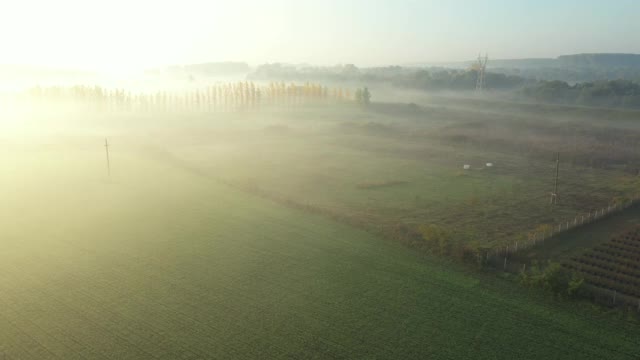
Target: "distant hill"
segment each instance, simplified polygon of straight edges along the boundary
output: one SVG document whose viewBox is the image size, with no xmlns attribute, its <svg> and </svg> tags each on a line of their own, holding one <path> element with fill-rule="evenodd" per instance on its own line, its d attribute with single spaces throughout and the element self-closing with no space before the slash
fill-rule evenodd
<svg viewBox="0 0 640 360">
<path fill-rule="evenodd" d="M 168 71 L 177 73 L 182 72 L 204 75 L 224 75 L 245 74 L 249 72 L 250 68 L 248 64 L 244 62 L 210 62 L 208 63 L 192 64 L 181 66 L 172 66 L 168 68 Z"/>
<path fill-rule="evenodd" d="M 634 54 L 596 53 L 594 54 L 581 54 L 560 56 L 554 61 L 559 65 L 563 66 L 586 67 L 622 68 L 627 67 L 636 67 L 640 68 L 640 54 Z"/>
<path fill-rule="evenodd" d="M 564 55 L 553 58 L 534 58 L 512 59 L 489 59 L 488 68 L 517 68 L 521 69 L 538 68 L 557 68 L 564 67 L 587 68 L 640 68 L 640 54 L 610 53 L 594 53 L 592 54 L 578 54 Z M 469 61 L 428 63 L 415 63 L 405 65 L 412 67 L 439 66 L 457 68 L 465 68 L 474 63 L 474 59 Z"/>
<path fill-rule="evenodd" d="M 559 80 L 574 83 L 614 80 L 623 80 L 640 81 L 640 54 L 601 54 L 579 54 L 559 56 L 555 59 L 538 60 L 534 62 L 529 60 L 495 61 L 489 61 L 488 67 L 491 71 L 514 75 L 541 80 Z"/>
<path fill-rule="evenodd" d="M 640 54 L 594 53 L 596 54 L 583 54 L 563 55 L 556 58 L 520 59 L 489 60 L 488 68 L 533 68 L 537 67 L 541 68 L 550 67 L 597 68 L 603 69 L 620 68 L 640 68 Z"/>
<path fill-rule="evenodd" d="M 581 54 L 563 55 L 556 58 L 497 59 L 489 59 L 487 67 L 491 72 L 520 76 L 528 79 L 545 80 L 559 80 L 574 83 L 607 80 L 616 80 L 621 79 L 625 80 L 640 81 L 640 54 L 608 53 L 597 53 L 593 54 Z M 411 64 L 405 65 L 411 67 L 423 67 L 436 66 L 454 69 L 467 69 L 475 62 L 470 60 L 458 62 Z"/>
<path fill-rule="evenodd" d="M 507 68 L 536 68 L 553 67 L 558 65 L 557 59 L 549 58 L 528 58 L 524 59 L 498 59 L 489 61 L 488 67 Z M 473 62 L 467 62 L 470 64 Z"/>
</svg>

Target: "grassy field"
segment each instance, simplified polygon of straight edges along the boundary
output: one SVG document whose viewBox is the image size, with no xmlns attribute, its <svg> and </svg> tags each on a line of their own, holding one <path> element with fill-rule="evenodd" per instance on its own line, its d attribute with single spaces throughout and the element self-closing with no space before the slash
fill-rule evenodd
<svg viewBox="0 0 640 360">
<path fill-rule="evenodd" d="M 240 187 L 353 218 L 374 228 L 383 225 L 403 224 L 416 229 L 421 225 L 436 224 L 452 230 L 462 242 L 472 242 L 489 247 L 511 242 L 542 225 L 555 224 L 636 194 L 640 182 L 636 174 L 640 128 L 632 128 L 627 117 L 609 121 L 611 125 L 605 132 L 595 118 L 572 119 L 565 109 L 543 108 L 538 115 L 526 106 L 518 116 L 513 108 L 500 109 L 453 107 L 449 104 L 423 107 L 398 104 L 380 104 L 370 109 L 348 108 L 335 110 L 300 109 L 282 113 L 264 113 L 235 118 L 226 129 L 196 124 L 197 136 L 193 130 L 173 132 L 164 140 L 177 145 L 168 147 L 170 154 L 183 164 Z M 560 182 L 561 202 L 552 212 L 549 206 L 549 194 L 553 190 L 555 151 L 561 152 Z M 472 165 L 470 170 L 462 170 L 465 164 Z M 582 116 L 581 110 L 577 108 L 575 116 Z"/>
<path fill-rule="evenodd" d="M 99 139 L 77 139 L 69 147 L 56 145 L 56 138 L 38 147 L 4 145 L 0 158 L 3 162 L 0 264 L 0 358 L 15 359 L 128 359 L 265 358 L 502 359 L 637 359 L 640 354 L 639 327 L 522 290 L 490 276 L 470 275 L 448 263 L 422 257 L 401 246 L 329 220 L 289 209 L 238 191 L 132 147 L 114 146 L 112 153 L 113 179 L 106 180 L 102 149 L 90 146 Z"/>
</svg>

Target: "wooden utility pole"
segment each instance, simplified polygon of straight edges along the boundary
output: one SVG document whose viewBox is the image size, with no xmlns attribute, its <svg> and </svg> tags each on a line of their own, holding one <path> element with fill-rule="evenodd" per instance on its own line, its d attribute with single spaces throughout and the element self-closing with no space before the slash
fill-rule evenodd
<svg viewBox="0 0 640 360">
<path fill-rule="evenodd" d="M 106 154 L 106 160 L 107 164 L 108 176 L 110 179 L 110 165 L 109 150 L 109 146 L 107 138 L 105 138 L 105 145 L 104 143 Z"/>
<path fill-rule="evenodd" d="M 556 169 L 555 174 L 554 189 L 552 193 L 551 194 L 550 204 L 553 205 L 557 204 L 558 190 L 559 167 L 560 156 L 559 153 L 557 153 L 556 162 Z"/>
</svg>

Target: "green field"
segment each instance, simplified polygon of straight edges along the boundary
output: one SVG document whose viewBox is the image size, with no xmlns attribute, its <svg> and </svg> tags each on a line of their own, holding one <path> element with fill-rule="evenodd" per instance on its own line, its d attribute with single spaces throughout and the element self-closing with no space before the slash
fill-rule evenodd
<svg viewBox="0 0 640 360">
<path fill-rule="evenodd" d="M 392 227 L 400 223 L 416 230 L 422 225 L 434 224 L 452 230 L 458 241 L 487 247 L 504 246 L 544 225 L 553 225 L 637 194 L 640 180 L 636 175 L 639 163 L 640 128 L 631 126 L 631 119 L 638 114 L 617 115 L 614 110 L 608 115 L 622 118 L 606 121 L 610 126 L 605 132 L 598 118 L 574 118 L 564 109 L 549 108 L 536 114 L 523 107 L 519 115 L 511 108 L 500 110 L 480 107 L 474 110 L 438 105 L 422 107 L 398 104 L 378 104 L 375 108 L 299 109 L 283 112 L 249 114 L 229 120 L 225 129 L 196 122 L 191 129 L 165 134 L 162 147 L 177 163 L 246 190 L 267 194 L 272 198 L 320 209 L 325 212 L 352 219 L 366 228 Z M 561 152 L 560 183 L 561 202 L 551 211 L 548 197 L 553 188 L 555 169 L 555 152 Z M 580 109 L 574 109 L 574 116 L 584 116 Z M 470 170 L 462 170 L 465 164 L 472 165 Z"/>
<path fill-rule="evenodd" d="M 56 145 L 61 139 L 51 137 L 37 146 L 2 145 L 1 209 L 0 286 L 0 358 L 13 359 L 178 359 L 214 358 L 369 359 L 637 359 L 640 354 L 640 330 L 635 323 L 623 321 L 519 288 L 491 276 L 467 273 L 455 265 L 419 255 L 402 246 L 321 217 L 299 212 L 239 191 L 211 179 L 208 168 L 200 173 L 164 160 L 156 151 L 146 152 L 115 139 L 112 153 L 113 177 L 106 180 L 103 154 L 99 138 L 74 138 L 68 146 Z"/>
</svg>

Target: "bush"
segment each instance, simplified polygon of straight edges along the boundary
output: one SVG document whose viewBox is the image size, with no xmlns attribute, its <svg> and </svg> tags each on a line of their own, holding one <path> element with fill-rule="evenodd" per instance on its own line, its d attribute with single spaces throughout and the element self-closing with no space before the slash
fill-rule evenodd
<svg viewBox="0 0 640 360">
<path fill-rule="evenodd" d="M 573 273 L 571 278 L 568 283 L 567 290 L 567 295 L 572 298 L 579 297 L 584 295 L 584 283 L 585 281 L 583 277 L 576 273 Z"/>
<path fill-rule="evenodd" d="M 439 255 L 448 255 L 452 254 L 454 246 L 453 241 L 453 237 L 451 232 L 437 225 L 426 225 L 420 226 L 419 231 L 422 237 L 422 239 L 427 248 Z"/>
<path fill-rule="evenodd" d="M 531 266 L 528 273 L 524 270 L 520 275 L 520 282 L 526 286 L 541 288 L 556 294 L 573 298 L 583 295 L 583 291 L 584 279 L 576 273 L 570 273 L 563 269 L 559 263 L 549 262 L 543 271 L 535 260 Z"/>
</svg>

